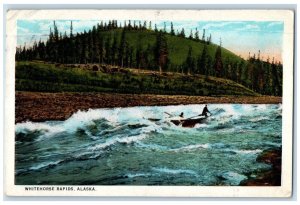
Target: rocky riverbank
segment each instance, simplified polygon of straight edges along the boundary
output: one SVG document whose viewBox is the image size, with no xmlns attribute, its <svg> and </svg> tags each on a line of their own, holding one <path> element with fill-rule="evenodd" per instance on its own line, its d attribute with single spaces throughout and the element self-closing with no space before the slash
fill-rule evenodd
<svg viewBox="0 0 300 205">
<path fill-rule="evenodd" d="M 260 170 L 253 173 L 247 173 L 248 179 L 241 182 L 240 185 L 245 186 L 280 186 L 281 184 L 281 175 L 282 155 L 282 150 L 283 149 L 279 148 L 277 149 L 273 149 L 267 150 L 263 152 L 257 157 L 256 161 L 259 162 L 266 163 L 271 165 L 271 169 L 265 170 Z"/>
</svg>

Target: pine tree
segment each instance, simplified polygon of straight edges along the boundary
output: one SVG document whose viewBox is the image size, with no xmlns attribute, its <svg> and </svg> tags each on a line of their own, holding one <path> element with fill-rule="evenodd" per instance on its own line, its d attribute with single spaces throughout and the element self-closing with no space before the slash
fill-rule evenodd
<svg viewBox="0 0 300 205">
<path fill-rule="evenodd" d="M 163 32 L 166 33 L 166 22 L 164 22 Z"/>
<path fill-rule="evenodd" d="M 218 47 L 215 54 L 215 60 L 214 67 L 216 74 L 217 77 L 223 77 L 222 74 L 223 69 L 223 65 L 221 53 L 221 46 L 218 46 Z"/>
<path fill-rule="evenodd" d="M 170 34 L 174 36 L 175 34 L 173 26 L 173 23 L 171 21 L 171 29 Z"/>
<path fill-rule="evenodd" d="M 58 48 L 59 34 L 55 21 L 53 22 L 54 26 L 54 35 L 53 50 L 54 58 L 54 62 L 58 62 Z"/>
<path fill-rule="evenodd" d="M 199 39 L 199 33 L 196 27 L 195 36 L 194 38 L 197 42 Z"/>
<path fill-rule="evenodd" d="M 155 23 L 155 27 L 154 31 L 157 32 L 158 32 L 157 25 Z"/>
<path fill-rule="evenodd" d="M 81 42 L 82 43 L 81 48 L 81 50 L 82 48 L 80 57 L 81 59 L 81 63 L 86 64 L 87 64 L 88 60 L 87 62 L 89 56 L 88 41 L 88 36 L 85 30 L 84 31 L 84 35 L 83 33 Z"/>
<path fill-rule="evenodd" d="M 121 35 L 120 44 L 118 54 L 119 65 L 122 67 L 123 67 L 124 56 L 125 48 L 125 43 L 126 45 L 125 38 L 125 31 L 123 28 Z"/>
<path fill-rule="evenodd" d="M 189 38 L 191 41 L 193 38 L 193 33 L 191 28 Z"/>
<path fill-rule="evenodd" d="M 205 42 L 205 29 L 203 29 L 202 41 Z"/>
<path fill-rule="evenodd" d="M 162 70 L 167 67 L 168 61 L 168 50 L 167 41 L 165 37 L 161 31 L 156 35 L 156 43 L 154 51 L 154 55 L 156 64 L 161 74 L 162 72 Z"/>
<path fill-rule="evenodd" d="M 189 48 L 186 60 L 184 66 L 184 73 L 187 74 L 191 74 L 194 69 L 194 61 L 192 55 L 192 48 L 190 45 Z"/>
<path fill-rule="evenodd" d="M 117 38 L 116 34 L 114 34 L 113 39 L 113 41 L 111 49 L 111 64 L 115 65 L 116 61 L 117 50 L 118 48 Z"/>
<path fill-rule="evenodd" d="M 184 38 L 185 36 L 185 32 L 183 27 L 180 33 L 180 37 Z"/>
<path fill-rule="evenodd" d="M 104 59 L 105 49 L 104 44 L 104 40 L 103 36 L 99 34 L 98 37 L 99 41 L 98 39 L 99 45 L 99 63 L 102 64 L 103 64 L 104 60 L 102 59 Z"/>
<path fill-rule="evenodd" d="M 105 63 L 108 64 L 111 62 L 111 45 L 110 40 L 108 37 L 105 41 Z"/>
<path fill-rule="evenodd" d="M 211 37 L 212 39 L 211 35 L 211 33 L 207 40 L 207 43 L 208 45 L 211 44 Z"/>
<path fill-rule="evenodd" d="M 207 45 L 205 44 L 201 55 L 198 61 L 198 73 L 203 74 L 208 75 L 208 58 Z"/>
<path fill-rule="evenodd" d="M 73 33 L 73 25 L 71 20 L 70 31 L 70 38 L 69 42 L 70 42 L 69 50 L 68 55 L 69 53 L 70 60 L 69 62 L 71 63 L 75 63 L 75 45 Z"/>
</svg>

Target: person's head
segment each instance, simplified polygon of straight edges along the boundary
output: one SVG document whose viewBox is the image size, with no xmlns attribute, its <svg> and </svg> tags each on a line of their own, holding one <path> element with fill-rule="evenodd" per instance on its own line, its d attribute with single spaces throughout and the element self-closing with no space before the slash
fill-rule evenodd
<svg viewBox="0 0 300 205">
<path fill-rule="evenodd" d="M 204 106 L 207 107 L 207 105 Z"/>
<path fill-rule="evenodd" d="M 183 116 L 184 114 L 185 113 L 181 112 L 180 116 Z"/>
</svg>

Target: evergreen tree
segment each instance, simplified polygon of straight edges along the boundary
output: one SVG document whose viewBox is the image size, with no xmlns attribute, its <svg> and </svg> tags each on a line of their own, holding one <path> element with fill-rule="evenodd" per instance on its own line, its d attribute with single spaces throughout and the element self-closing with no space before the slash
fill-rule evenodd
<svg viewBox="0 0 300 205">
<path fill-rule="evenodd" d="M 88 41 L 88 36 L 85 30 L 84 31 L 84 35 L 83 33 L 81 42 L 82 43 L 81 48 L 82 49 L 81 52 L 81 63 L 86 64 L 87 64 L 88 61 L 87 61 L 89 57 Z"/>
<path fill-rule="evenodd" d="M 199 33 L 196 27 L 195 36 L 194 38 L 197 42 L 199 39 Z"/>
<path fill-rule="evenodd" d="M 58 29 L 56 25 L 55 21 L 53 22 L 54 26 L 54 37 L 53 41 L 54 39 L 53 46 L 53 52 L 54 56 L 52 57 L 54 57 L 54 61 L 57 62 L 58 62 L 58 48 L 59 42 L 58 44 L 59 38 L 59 34 Z"/>
<path fill-rule="evenodd" d="M 204 46 L 201 56 L 198 61 L 198 73 L 205 75 L 208 75 L 208 58 L 207 45 L 204 45 Z"/>
<path fill-rule="evenodd" d="M 125 47 L 125 43 L 126 45 L 125 38 L 125 31 L 123 28 L 121 35 L 119 50 L 118 56 L 119 64 L 122 68 L 123 66 L 124 57 Z"/>
<path fill-rule="evenodd" d="M 205 29 L 203 29 L 202 41 L 204 42 L 205 40 Z"/>
<path fill-rule="evenodd" d="M 70 38 L 69 40 L 70 44 L 68 52 L 68 54 L 70 58 L 69 62 L 71 63 L 75 63 L 75 45 L 73 31 L 73 25 L 71 20 L 70 31 Z"/>
<path fill-rule="evenodd" d="M 167 67 L 168 61 L 168 50 L 167 41 L 165 37 L 162 32 L 159 32 L 156 36 L 156 43 L 154 51 L 154 55 L 157 68 L 159 69 L 160 73 L 162 73 L 162 70 Z"/>
<path fill-rule="evenodd" d="M 212 39 L 211 35 L 211 33 L 207 40 L 207 43 L 208 45 L 211 44 L 211 37 Z"/>
<path fill-rule="evenodd" d="M 191 28 L 189 38 L 191 41 L 193 38 L 193 33 Z"/>
<path fill-rule="evenodd" d="M 98 36 L 99 48 L 99 62 L 101 65 L 104 61 L 103 58 L 104 60 L 105 50 L 104 39 L 102 35 L 99 34 Z"/>
<path fill-rule="evenodd" d="M 173 26 L 173 23 L 171 21 L 171 29 L 170 34 L 174 36 L 175 34 Z"/>
<path fill-rule="evenodd" d="M 217 77 L 222 77 L 223 65 L 221 51 L 221 46 L 218 46 L 218 47 L 215 54 L 215 60 L 214 67 L 216 74 Z"/>
<path fill-rule="evenodd" d="M 115 65 L 116 61 L 117 50 L 118 48 L 117 38 L 116 34 L 114 34 L 113 39 L 113 41 L 111 49 L 111 64 Z"/>
<path fill-rule="evenodd" d="M 108 64 L 111 62 L 111 45 L 110 40 L 108 37 L 105 41 L 105 63 Z"/>
<path fill-rule="evenodd" d="M 166 22 L 164 22 L 163 32 L 166 33 Z"/>
<path fill-rule="evenodd" d="M 194 70 L 194 60 L 192 56 L 192 48 L 190 45 L 189 48 L 186 60 L 184 66 L 184 73 L 187 74 L 191 74 Z"/>
<path fill-rule="evenodd" d="M 185 32 L 183 27 L 180 33 L 180 37 L 185 38 Z"/>
</svg>

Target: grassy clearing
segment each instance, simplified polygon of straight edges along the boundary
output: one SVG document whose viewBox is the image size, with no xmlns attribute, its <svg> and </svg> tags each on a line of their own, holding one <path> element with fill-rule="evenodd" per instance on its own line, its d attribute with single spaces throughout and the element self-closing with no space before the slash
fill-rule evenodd
<svg viewBox="0 0 300 205">
<path fill-rule="evenodd" d="M 50 92 L 112 92 L 116 93 L 149 94 L 176 95 L 214 96 L 224 96 L 228 95 L 241 96 L 257 96 L 258 94 L 241 85 L 230 80 L 213 77 L 197 76 L 190 76 L 177 73 L 160 75 L 155 72 L 145 72 L 127 69 L 128 72 L 113 72 L 107 73 L 99 71 L 92 71 L 81 68 L 72 68 L 64 66 L 56 67 L 55 64 L 51 64 L 40 62 L 16 62 L 16 91 L 23 91 Z"/>
</svg>

